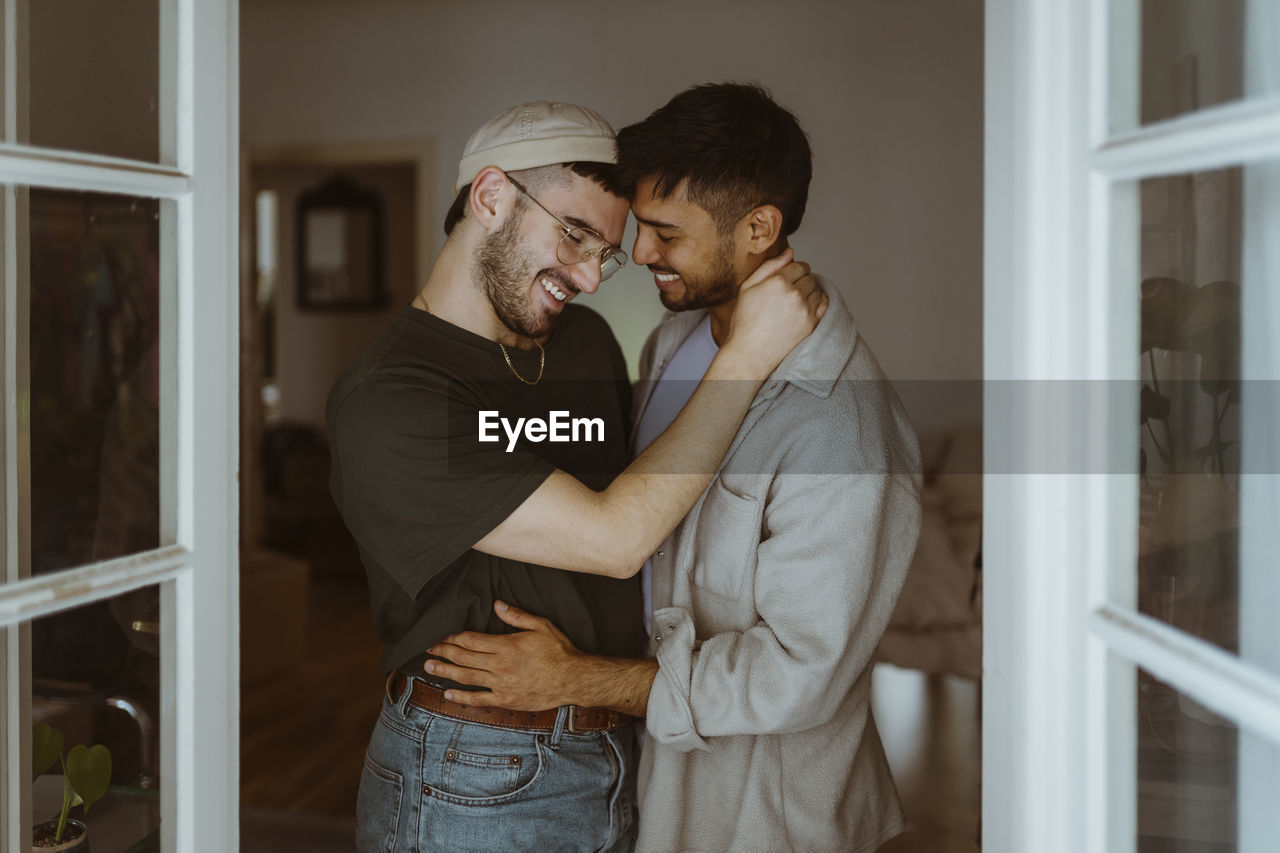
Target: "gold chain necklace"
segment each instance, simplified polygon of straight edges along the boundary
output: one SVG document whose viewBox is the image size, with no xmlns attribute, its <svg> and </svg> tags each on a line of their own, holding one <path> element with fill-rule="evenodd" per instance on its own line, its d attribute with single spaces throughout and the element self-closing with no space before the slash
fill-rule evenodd
<svg viewBox="0 0 1280 853">
<path fill-rule="evenodd" d="M 540 363 L 537 377 L 531 381 L 526 379 L 520 375 L 514 366 L 506 348 L 500 343 L 498 343 L 508 367 L 518 380 L 527 385 L 532 386 L 536 385 L 542 378 L 545 365 L 545 350 L 540 343 L 535 340 L 540 352 Z"/>
<path fill-rule="evenodd" d="M 528 380 L 519 374 L 514 365 L 505 346 L 497 342 L 506 363 L 510 370 L 517 379 L 526 385 L 533 386 L 539 383 L 543 375 L 546 357 L 545 350 L 539 341 L 534 340 L 540 352 L 540 361 L 538 375 L 534 380 Z M 420 292 L 415 298 L 415 304 L 420 303 L 421 309 L 430 314 L 430 307 Z"/>
</svg>

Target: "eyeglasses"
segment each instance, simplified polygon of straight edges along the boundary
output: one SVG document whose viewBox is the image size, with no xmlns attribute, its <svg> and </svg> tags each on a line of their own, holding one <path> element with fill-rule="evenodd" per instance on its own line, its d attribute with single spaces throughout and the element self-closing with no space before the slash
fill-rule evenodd
<svg viewBox="0 0 1280 853">
<path fill-rule="evenodd" d="M 626 264 L 628 257 L 626 253 L 606 240 L 598 233 L 590 228 L 570 226 L 544 206 L 522 185 L 508 174 L 507 179 L 520 191 L 555 220 L 564 232 L 557 246 L 557 258 L 561 264 L 570 265 L 598 258 L 600 265 L 600 280 L 605 281 Z"/>
</svg>

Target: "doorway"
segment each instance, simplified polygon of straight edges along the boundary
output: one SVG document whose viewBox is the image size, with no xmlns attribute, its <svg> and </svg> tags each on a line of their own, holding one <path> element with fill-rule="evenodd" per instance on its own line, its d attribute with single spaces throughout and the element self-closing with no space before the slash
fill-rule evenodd
<svg viewBox="0 0 1280 853">
<path fill-rule="evenodd" d="M 400 143 L 352 143 L 249 149 L 242 161 L 242 513 L 241 822 L 244 850 L 350 850 L 357 788 L 367 739 L 381 703 L 380 646 L 373 631 L 360 557 L 327 492 L 329 456 L 323 411 L 330 384 L 414 294 L 434 218 L 429 212 L 431 145 L 426 139 Z"/>
</svg>

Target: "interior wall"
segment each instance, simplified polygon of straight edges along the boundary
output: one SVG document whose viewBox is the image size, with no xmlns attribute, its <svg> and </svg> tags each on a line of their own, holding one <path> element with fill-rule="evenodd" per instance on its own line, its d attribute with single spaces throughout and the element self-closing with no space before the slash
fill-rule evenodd
<svg viewBox="0 0 1280 853">
<path fill-rule="evenodd" d="M 799 256 L 838 286 L 891 379 L 974 380 L 981 377 L 983 0 L 795 0 L 789 3 L 655 0 L 628 4 L 557 0 L 535 4 L 484 0 L 349 3 L 318 0 L 243 0 L 241 12 L 241 128 L 245 145 L 430 136 L 437 138 L 435 204 L 442 215 L 451 200 L 457 157 L 472 130 L 500 109 L 525 100 L 564 100 L 593 106 L 618 127 L 642 118 L 689 84 L 727 80 L 758 80 L 796 114 L 812 139 L 816 166 L 805 221 L 793 241 Z M 631 265 L 586 301 L 609 319 L 634 370 L 641 344 L 662 312 L 648 271 Z M 920 426 L 979 419 L 977 395 L 918 391 L 904 394 Z"/>
<path fill-rule="evenodd" d="M 274 381 L 279 391 L 278 420 L 325 429 L 325 404 L 329 389 L 343 369 L 372 343 L 378 333 L 417 290 L 411 287 L 414 264 L 413 238 L 414 232 L 414 170 L 412 164 L 332 167 L 272 164 L 252 168 L 253 191 L 273 190 L 278 197 L 277 288 L 274 299 L 275 363 Z M 383 200 L 384 281 L 387 303 L 382 309 L 360 311 L 304 310 L 298 307 L 295 210 L 299 195 L 320 185 L 337 172 L 364 188 L 377 191 Z"/>
</svg>

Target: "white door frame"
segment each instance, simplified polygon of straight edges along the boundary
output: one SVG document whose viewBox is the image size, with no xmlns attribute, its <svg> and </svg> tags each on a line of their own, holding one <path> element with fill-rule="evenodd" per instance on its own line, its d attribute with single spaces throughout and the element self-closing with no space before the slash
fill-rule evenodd
<svg viewBox="0 0 1280 853">
<path fill-rule="evenodd" d="M 1280 743 L 1280 680 L 1258 667 L 1136 612 L 1133 588 L 1137 553 L 1137 394 L 1107 394 L 1105 380 L 1138 380 L 1138 178 L 1280 159 L 1280 97 L 1265 96 L 1209 109 L 1123 134 L 1110 133 L 1115 117 L 1137 114 L 1139 0 L 988 0 L 986 9 L 985 432 L 984 569 L 985 573 L 983 850 L 993 853 L 1108 851 L 1131 853 L 1136 842 L 1134 665 L 1139 666 L 1241 725 L 1272 744 Z M 1280 380 L 1278 348 L 1257 343 L 1280 338 L 1280 299 L 1263 294 L 1246 307 L 1246 377 Z M 1242 546 L 1242 561 L 1276 554 L 1276 526 L 1259 523 L 1280 516 L 1275 475 L 1255 477 L 1241 504 L 1254 523 Z M 1276 415 L 1250 437 L 1274 464 Z M 1262 252 L 1262 241 L 1246 232 L 1246 257 Z M 1242 850 L 1252 850 L 1244 827 L 1248 793 L 1242 791 Z M 1271 56 L 1280 53 L 1275 27 L 1270 28 Z"/>
<path fill-rule="evenodd" d="M 164 851 L 225 851 L 238 849 L 238 575 L 237 568 L 238 330 L 236 277 L 238 133 L 238 8 L 236 0 L 160 0 L 159 91 L 160 165 L 21 145 L 26 90 L 24 9 L 31 0 L 4 0 L 3 80 L 6 136 L 0 143 L 0 184 L 6 185 L 4 216 L 4 507 L 5 565 L 0 592 L 4 674 L 0 681 L 6 724 L 0 732 L 6 796 L 0 804 L 0 846 L 19 851 L 30 846 L 29 620 L 104 599 L 144 585 L 158 584 L 161 591 L 161 840 Z M 161 546 L 156 551 L 32 578 L 25 549 L 30 524 L 24 515 L 29 486 L 24 447 L 26 425 L 20 394 L 25 382 L 24 212 L 18 205 L 22 185 L 140 195 L 161 200 Z"/>
</svg>

